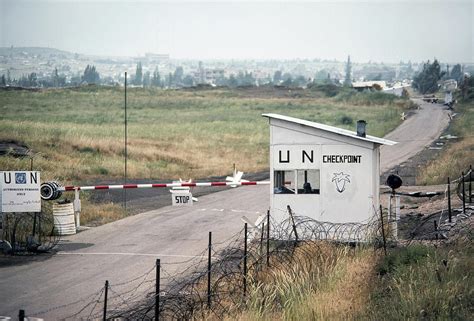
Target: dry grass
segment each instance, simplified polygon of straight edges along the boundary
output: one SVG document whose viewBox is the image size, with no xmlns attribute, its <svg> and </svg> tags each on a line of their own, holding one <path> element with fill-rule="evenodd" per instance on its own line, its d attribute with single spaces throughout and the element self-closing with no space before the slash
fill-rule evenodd
<svg viewBox="0 0 474 321">
<path fill-rule="evenodd" d="M 91 226 L 96 226 L 104 224 L 118 220 L 127 216 L 126 212 L 122 206 L 114 203 L 109 202 L 100 204 L 92 203 L 86 198 L 82 200 L 81 223 L 82 225 Z"/>
<path fill-rule="evenodd" d="M 201 178 L 216 175 L 226 175 L 231 171 L 233 162 L 241 170 L 249 173 L 268 169 L 268 123 L 260 114 L 268 112 L 279 113 L 352 129 L 357 119 L 367 119 L 369 134 L 381 136 L 398 125 L 401 110 L 409 107 L 409 101 L 391 98 L 387 95 L 374 97 L 358 94 L 332 98 L 308 90 L 299 92 L 297 96 L 288 93 L 274 98 L 271 93 L 260 94 L 252 91 L 223 89 L 195 91 L 150 90 L 134 88 L 129 91 L 128 111 L 129 127 L 128 134 L 129 178 L 174 179 L 181 177 Z M 123 176 L 124 135 L 123 126 L 123 89 L 87 87 L 79 89 L 44 90 L 37 92 L 0 92 L 0 139 L 14 139 L 24 142 L 38 153 L 35 158 L 35 169 L 41 170 L 43 179 L 56 179 L 65 184 L 70 184 L 104 178 L 119 178 Z M 29 168 L 29 160 L 20 161 L 11 157 L 0 157 L 0 168 L 9 169 Z M 353 119 L 353 124 L 341 123 L 341 119 Z"/>
<path fill-rule="evenodd" d="M 240 314 L 230 316 L 227 320 L 338 320 L 350 318 L 356 314 L 362 313 L 370 299 L 371 287 L 376 276 L 375 267 L 379 257 L 372 250 L 356 249 L 321 242 L 304 245 L 291 264 L 278 266 L 274 266 L 254 283 L 251 288 L 246 310 Z"/>
<path fill-rule="evenodd" d="M 290 265 L 274 266 L 259 279 L 252 284 L 249 298 L 241 313 L 228 316 L 226 320 L 380 320 L 466 320 L 471 318 L 474 311 L 473 245 L 471 234 L 470 238 L 462 238 L 459 244 L 455 242 L 437 247 L 418 245 L 390 249 L 387 258 L 370 248 L 349 249 L 322 243 L 310 249 L 306 248 L 306 253 L 313 251 L 312 261 L 297 259 Z"/>
</svg>

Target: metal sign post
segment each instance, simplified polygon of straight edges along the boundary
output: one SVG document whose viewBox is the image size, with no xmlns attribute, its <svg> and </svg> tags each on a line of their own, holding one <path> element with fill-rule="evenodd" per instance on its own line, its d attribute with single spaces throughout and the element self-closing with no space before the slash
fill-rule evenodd
<svg viewBox="0 0 474 321">
<path fill-rule="evenodd" d="M 4 171 L 0 173 L 0 212 L 5 213 L 9 213 L 16 212 L 20 213 L 27 212 L 41 212 L 40 176 L 40 172 L 34 171 Z"/>
</svg>

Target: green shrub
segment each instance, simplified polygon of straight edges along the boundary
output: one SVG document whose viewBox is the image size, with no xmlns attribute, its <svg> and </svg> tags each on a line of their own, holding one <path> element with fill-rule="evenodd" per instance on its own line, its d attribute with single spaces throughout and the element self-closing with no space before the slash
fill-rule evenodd
<svg viewBox="0 0 474 321">
<path fill-rule="evenodd" d="M 401 267 L 417 263 L 426 258 L 433 253 L 433 249 L 425 246 L 417 245 L 402 248 L 398 248 L 393 250 L 384 258 L 380 264 L 377 269 L 378 274 L 383 275 L 394 272 Z"/>
<path fill-rule="evenodd" d="M 338 122 L 343 125 L 352 125 L 354 122 L 352 118 L 353 117 L 351 117 L 347 115 L 342 115 L 338 118 Z"/>
</svg>

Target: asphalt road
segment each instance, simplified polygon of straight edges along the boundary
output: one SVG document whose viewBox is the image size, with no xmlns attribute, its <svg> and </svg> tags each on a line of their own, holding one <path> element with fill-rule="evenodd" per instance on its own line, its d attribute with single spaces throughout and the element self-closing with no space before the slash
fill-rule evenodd
<svg viewBox="0 0 474 321">
<path fill-rule="evenodd" d="M 16 316 L 19 309 L 25 309 L 27 314 L 51 320 L 63 318 L 79 310 L 85 303 L 91 299 L 93 294 L 102 288 L 105 280 L 109 280 L 112 285 L 129 280 L 150 270 L 154 265 L 157 258 L 161 259 L 168 273 L 174 273 L 182 269 L 182 264 L 169 264 L 193 258 L 207 247 L 208 232 L 213 230 L 213 237 L 216 242 L 224 240 L 244 227 L 241 218 L 245 214 L 252 222 L 269 208 L 268 186 L 250 186 L 230 189 L 200 197 L 199 202 L 191 207 L 165 207 L 133 216 L 64 238 L 55 255 L 44 255 L 32 260 L 18 259 L 0 268 L 0 316 Z M 383 147 L 381 158 L 383 172 L 415 155 L 439 135 L 448 123 L 447 111 L 440 105 L 420 102 L 421 107 L 399 127 L 385 137 L 400 142 L 396 146 Z M 65 307 L 40 314 L 38 312 L 77 301 L 82 298 L 86 300 Z"/>
<path fill-rule="evenodd" d="M 389 170 L 395 166 L 404 162 L 415 155 L 427 146 L 439 136 L 449 123 L 449 111 L 443 106 L 439 104 L 433 104 L 424 102 L 420 99 L 413 99 L 420 107 L 414 114 L 407 119 L 399 126 L 384 137 L 399 143 L 393 146 L 381 146 L 381 172 L 383 173 Z"/>
</svg>

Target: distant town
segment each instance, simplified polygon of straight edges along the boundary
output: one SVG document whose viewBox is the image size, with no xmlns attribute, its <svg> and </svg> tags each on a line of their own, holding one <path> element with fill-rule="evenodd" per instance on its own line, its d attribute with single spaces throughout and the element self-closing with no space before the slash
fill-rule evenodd
<svg viewBox="0 0 474 321">
<path fill-rule="evenodd" d="M 246 86 L 277 85 L 293 87 L 305 87 L 311 84 L 327 84 L 344 85 L 350 80 L 351 86 L 365 88 L 367 81 L 375 83 L 383 89 L 406 86 L 423 67 L 426 62 L 401 61 L 397 63 L 367 62 L 354 62 L 350 56 L 344 61 L 317 59 L 269 60 L 186 60 L 174 59 L 167 54 L 157 53 L 150 53 L 137 57 L 112 57 L 88 55 L 69 52 L 51 48 L 33 47 L 0 47 L 0 86 L 39 87 L 39 88 L 77 86 L 88 84 L 115 86 L 123 85 L 125 72 L 128 72 L 128 82 L 130 86 L 172 88 L 199 86 L 227 86 L 231 87 Z M 440 63 L 439 67 L 448 77 L 451 69 L 461 74 L 474 72 L 474 64 Z"/>
</svg>

